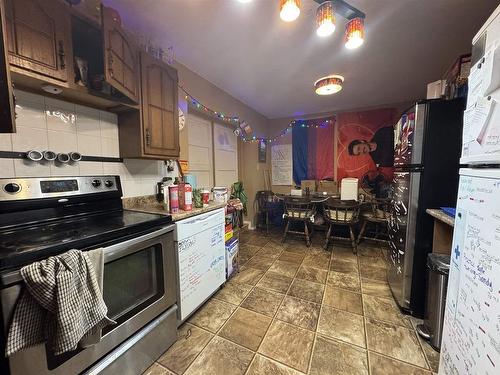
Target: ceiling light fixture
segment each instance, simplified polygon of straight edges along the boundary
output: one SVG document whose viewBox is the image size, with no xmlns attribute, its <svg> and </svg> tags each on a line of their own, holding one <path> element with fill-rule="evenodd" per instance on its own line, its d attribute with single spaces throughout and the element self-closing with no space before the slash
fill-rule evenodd
<svg viewBox="0 0 500 375">
<path fill-rule="evenodd" d="M 336 93 L 342 90 L 342 86 L 344 81 L 344 77 L 339 75 L 329 75 L 331 76 L 324 77 L 317 80 L 314 85 L 316 94 L 321 95 L 331 95 Z"/>
<path fill-rule="evenodd" d="M 335 30 L 335 16 L 332 1 L 326 1 L 317 8 L 316 17 L 316 23 L 317 27 L 316 31 L 317 35 L 321 37 L 325 37 L 331 35 Z"/>
<path fill-rule="evenodd" d="M 345 47 L 349 49 L 355 49 L 361 46 L 364 42 L 364 20 L 358 17 L 350 20 L 346 26 L 345 37 Z"/>
<path fill-rule="evenodd" d="M 252 1 L 253 0 L 238 0 L 238 2 L 243 3 L 248 3 Z"/>
<path fill-rule="evenodd" d="M 293 21 L 297 19 L 300 13 L 300 0 L 280 0 L 280 17 L 283 21 L 288 22 L 289 22 Z"/>
</svg>

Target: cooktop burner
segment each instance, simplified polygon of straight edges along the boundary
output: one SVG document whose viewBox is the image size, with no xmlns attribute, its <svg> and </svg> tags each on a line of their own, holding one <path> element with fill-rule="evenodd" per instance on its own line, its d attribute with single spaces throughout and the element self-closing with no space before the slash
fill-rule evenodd
<svg viewBox="0 0 500 375">
<path fill-rule="evenodd" d="M 0 179 L 0 270 L 17 267 L 73 249 L 87 249 L 110 245 L 112 243 L 125 240 L 156 229 L 171 222 L 171 216 L 123 210 L 121 200 L 121 184 L 118 176 L 99 176 L 95 177 L 72 177 L 17 179 Z"/>
<path fill-rule="evenodd" d="M 72 249 L 84 249 L 108 241 L 126 236 L 131 236 L 138 233 L 156 228 L 161 225 L 171 222 L 170 217 L 160 215 L 123 210 L 89 215 L 83 217 L 58 220 L 48 223 L 40 223 L 33 225 L 0 232 L 0 269 L 11 267 L 30 262 Z"/>
</svg>

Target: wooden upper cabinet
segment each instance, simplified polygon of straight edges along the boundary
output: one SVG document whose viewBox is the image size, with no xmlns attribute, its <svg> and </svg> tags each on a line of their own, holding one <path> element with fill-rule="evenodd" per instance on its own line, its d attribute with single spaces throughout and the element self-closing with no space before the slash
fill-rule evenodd
<svg viewBox="0 0 500 375">
<path fill-rule="evenodd" d="M 10 74 L 7 53 L 7 43 L 6 32 L 5 13 L 3 0 L 0 0 L 0 133 L 10 133 L 15 131 L 15 112 L 12 93 L 12 87 L 10 79 Z"/>
<path fill-rule="evenodd" d="M 102 11 L 102 23 L 104 43 L 104 53 L 105 75 L 106 81 L 112 86 L 133 101 L 137 103 L 139 101 L 138 78 L 138 68 L 137 49 L 116 20 L 115 11 L 109 8 L 103 6 Z"/>
<path fill-rule="evenodd" d="M 66 82 L 72 77 L 71 73 L 73 69 L 71 51 L 71 27 L 68 6 L 57 0 L 5 0 L 9 59 L 10 65 L 16 67 L 60 81 Z"/>
<path fill-rule="evenodd" d="M 144 154 L 151 155 L 174 157 L 179 157 L 178 92 L 178 75 L 175 69 L 159 60 L 152 57 L 146 53 L 141 53 L 142 114 L 143 126 Z"/>
</svg>

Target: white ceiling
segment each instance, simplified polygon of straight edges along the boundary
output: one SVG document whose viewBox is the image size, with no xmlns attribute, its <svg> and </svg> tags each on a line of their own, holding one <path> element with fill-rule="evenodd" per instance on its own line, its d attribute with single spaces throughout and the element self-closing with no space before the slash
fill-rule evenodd
<svg viewBox="0 0 500 375">
<path fill-rule="evenodd" d="M 344 18 L 337 17 L 337 30 L 330 38 L 318 38 L 315 33 L 314 13 L 317 5 L 313 0 L 302 0 L 302 12 L 296 22 L 286 23 L 279 19 L 278 0 L 257 0 L 244 4 L 234 0 L 107 0 L 106 3 L 118 9 L 125 24 L 135 30 L 148 30 L 163 46 L 174 46 L 175 59 L 267 117 L 274 118 L 380 105 L 413 100 L 425 97 L 427 83 L 441 78 L 456 56 L 470 50 L 471 39 L 495 7 L 499 4 L 499 0 L 347 0 L 366 14 L 366 42 L 358 50 L 348 50 L 343 47 Z M 345 79 L 344 89 L 336 95 L 321 98 L 314 93 L 313 84 L 317 78 L 334 73 L 343 75 Z"/>
</svg>

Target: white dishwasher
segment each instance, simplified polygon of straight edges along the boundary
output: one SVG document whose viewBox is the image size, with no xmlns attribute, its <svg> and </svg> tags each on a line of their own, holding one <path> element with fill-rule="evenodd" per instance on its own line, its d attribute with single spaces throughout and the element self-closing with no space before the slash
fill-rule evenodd
<svg viewBox="0 0 500 375">
<path fill-rule="evenodd" d="M 225 249 L 224 236 L 225 212 L 223 208 L 201 214 L 176 222 L 175 238 L 178 282 L 178 324 L 182 323 L 188 317 L 216 291 L 226 281 L 225 270 Z"/>
</svg>

